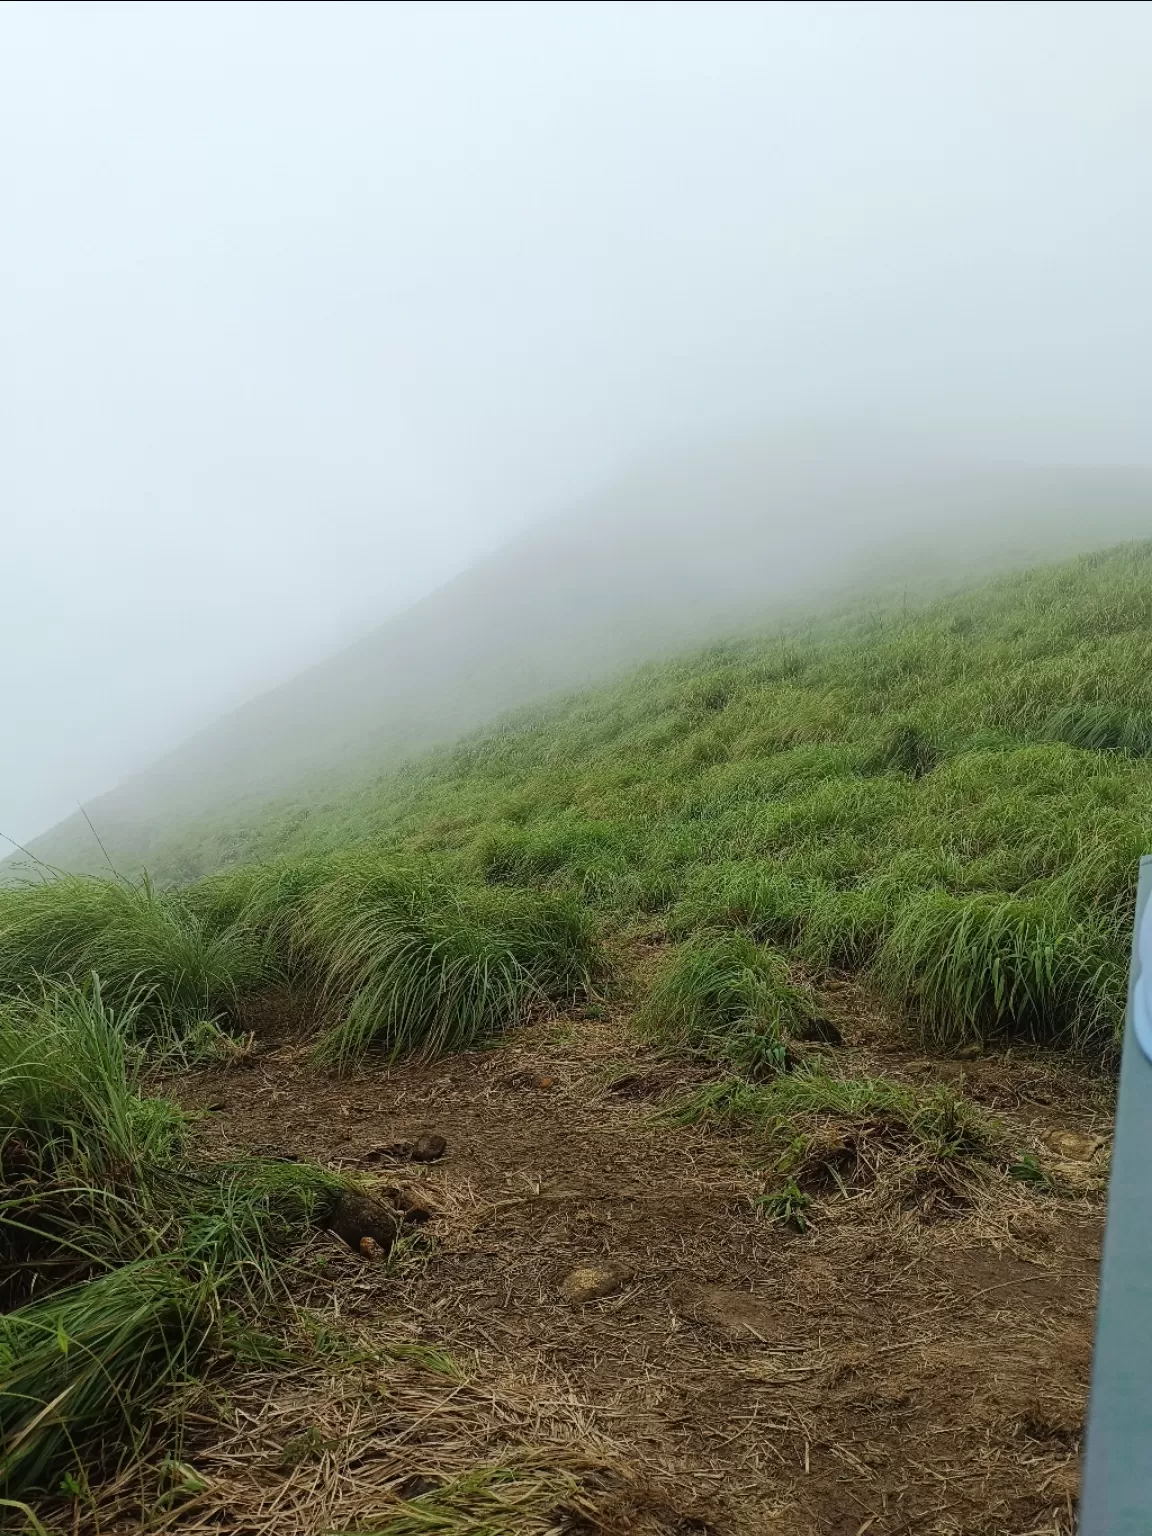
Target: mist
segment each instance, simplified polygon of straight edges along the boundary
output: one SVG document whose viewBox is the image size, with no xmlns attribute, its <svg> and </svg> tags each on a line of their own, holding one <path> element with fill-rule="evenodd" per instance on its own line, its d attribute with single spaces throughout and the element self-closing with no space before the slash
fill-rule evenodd
<svg viewBox="0 0 1152 1536">
<path fill-rule="evenodd" d="M 504 708 L 839 586 L 900 550 L 981 561 L 1105 542 L 1150 528 L 1148 207 L 1142 190 L 1152 114 L 1144 77 L 1152 14 L 1123 5 L 213 4 L 11 5 L 0 11 L 0 508 L 1 830 L 22 842 L 127 781 L 102 810 L 133 860 L 167 816 L 272 792 L 335 761 L 384 762 Z"/>
</svg>

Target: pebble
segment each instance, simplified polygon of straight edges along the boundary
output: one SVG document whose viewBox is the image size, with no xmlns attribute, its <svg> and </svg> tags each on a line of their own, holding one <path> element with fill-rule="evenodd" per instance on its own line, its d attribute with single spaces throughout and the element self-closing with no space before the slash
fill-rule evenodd
<svg viewBox="0 0 1152 1536">
<path fill-rule="evenodd" d="M 624 1285 L 625 1276 L 618 1271 L 610 1268 L 594 1267 L 580 1267 L 571 1271 L 563 1280 L 560 1287 L 561 1294 L 569 1301 L 583 1303 L 613 1294 Z"/>
</svg>

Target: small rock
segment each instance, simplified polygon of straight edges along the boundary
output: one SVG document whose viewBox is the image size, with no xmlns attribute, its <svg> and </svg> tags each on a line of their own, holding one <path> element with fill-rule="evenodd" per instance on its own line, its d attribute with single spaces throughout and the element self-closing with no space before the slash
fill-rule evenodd
<svg viewBox="0 0 1152 1536">
<path fill-rule="evenodd" d="M 356 1252 L 363 1252 L 362 1239 L 369 1238 L 385 1253 L 390 1251 L 400 1232 L 401 1221 L 396 1214 L 376 1199 L 355 1190 L 347 1190 L 341 1194 L 324 1225 Z"/>
<path fill-rule="evenodd" d="M 519 1070 L 503 1079 L 504 1086 L 519 1089 L 549 1090 L 554 1084 L 554 1079 L 540 1074 L 531 1070 Z"/>
<path fill-rule="evenodd" d="M 1105 1143 L 1102 1137 L 1089 1135 L 1073 1130 L 1055 1130 L 1046 1134 L 1043 1139 L 1057 1156 L 1068 1161 L 1088 1161 L 1094 1158 Z"/>
<path fill-rule="evenodd" d="M 794 1032 L 795 1037 L 803 1042 L 833 1046 L 843 1046 L 843 1036 L 837 1025 L 827 1018 L 818 1016 L 804 1021 Z"/>
<path fill-rule="evenodd" d="M 435 1133 L 424 1133 L 410 1141 L 399 1141 L 369 1151 L 365 1156 L 365 1161 L 371 1164 L 402 1161 L 425 1162 L 437 1161 L 447 1153 L 447 1143 L 444 1137 Z"/>
<path fill-rule="evenodd" d="M 573 1270 L 565 1277 L 560 1286 L 561 1294 L 569 1301 L 583 1303 L 613 1294 L 624 1285 L 625 1276 L 617 1270 L 604 1267 L 581 1267 Z"/>
</svg>

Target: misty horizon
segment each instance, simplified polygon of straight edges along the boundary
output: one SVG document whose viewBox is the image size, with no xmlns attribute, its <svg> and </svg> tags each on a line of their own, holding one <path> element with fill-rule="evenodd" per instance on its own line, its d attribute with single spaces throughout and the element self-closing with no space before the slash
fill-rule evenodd
<svg viewBox="0 0 1152 1536">
<path fill-rule="evenodd" d="M 713 466 L 635 516 L 693 544 L 721 492 L 724 445 L 764 439 L 864 485 L 870 454 L 887 477 L 926 477 L 917 538 L 950 537 L 949 485 L 980 466 L 1146 468 L 1147 211 L 1135 193 L 1152 118 L 1141 63 L 1152 29 L 1146 9 L 1119 5 L 249 5 L 11 5 L 0 16 L 0 164 L 9 229 L 0 252 L 4 516 L 1 831 L 23 842 L 163 758 L 190 736 L 339 653 L 471 571 L 604 506 L 614 529 L 627 525 L 626 486 L 676 480 L 681 463 Z M 810 580 L 799 551 L 763 588 L 777 593 Z M 871 510 L 873 547 L 909 530 Z M 762 465 L 753 494 L 772 509 Z"/>
</svg>

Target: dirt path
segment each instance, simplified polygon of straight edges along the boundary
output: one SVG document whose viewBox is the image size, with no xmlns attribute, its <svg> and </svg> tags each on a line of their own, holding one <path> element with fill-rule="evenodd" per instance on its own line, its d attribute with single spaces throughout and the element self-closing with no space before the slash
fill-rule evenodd
<svg viewBox="0 0 1152 1536">
<path fill-rule="evenodd" d="M 533 1407 L 527 1429 L 549 1443 L 603 1445 L 622 1476 L 590 1487 L 584 1512 L 557 1513 L 556 1531 L 641 1531 L 724 1536 L 896 1536 L 902 1532 L 1027 1536 L 1070 1532 L 1102 1216 L 1099 1196 L 1057 1199 L 1011 1181 L 960 1219 L 934 1221 L 859 1198 L 825 1201 L 807 1234 L 785 1233 L 759 1216 L 754 1202 L 765 1186 L 746 1140 L 655 1123 L 653 1108 L 692 1075 L 637 1042 L 622 1019 L 547 1021 L 487 1051 L 334 1078 L 318 1075 L 294 1039 L 269 1040 L 246 1067 L 189 1075 L 178 1086 L 185 1103 L 211 1108 L 201 1133 L 212 1145 L 302 1156 L 383 1175 L 424 1197 L 433 1210 L 431 1255 L 388 1275 L 324 1238 L 315 1251 L 319 1295 L 366 1325 L 473 1360 L 473 1375 Z M 856 1006 L 849 990 L 838 999 L 848 1045 L 836 1055 L 838 1070 L 919 1078 L 964 1076 L 966 1090 L 1014 1126 L 1023 1149 L 1073 1129 L 1086 1139 L 1107 1128 L 1104 1087 L 1086 1108 L 1083 1076 L 1038 1056 L 941 1063 L 895 1045 L 883 1021 Z M 448 1156 L 427 1168 L 391 1167 L 379 1149 L 426 1131 L 446 1137 Z M 574 1267 L 609 1266 L 623 1278 L 615 1293 L 581 1305 L 564 1299 L 560 1284 Z M 415 1437 L 389 1474 L 393 1491 L 418 1491 L 436 1456 Z M 497 1427 L 477 1451 L 498 1460 L 504 1432 Z"/>
</svg>

